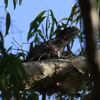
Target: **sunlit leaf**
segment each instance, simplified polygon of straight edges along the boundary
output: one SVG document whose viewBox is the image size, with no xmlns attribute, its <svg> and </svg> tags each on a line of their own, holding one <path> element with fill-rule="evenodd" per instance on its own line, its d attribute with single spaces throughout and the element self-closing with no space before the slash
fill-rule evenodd
<svg viewBox="0 0 100 100">
<path fill-rule="evenodd" d="M 66 23 L 61 22 L 61 26 L 64 30 L 67 26 Z"/>
<path fill-rule="evenodd" d="M 10 24 L 11 20 L 10 15 L 11 14 L 7 13 L 6 18 L 6 29 L 5 36 L 8 35 L 9 27 L 10 29 Z"/>
<path fill-rule="evenodd" d="M 76 12 L 77 7 L 75 3 L 74 6 L 72 8 L 71 12 L 72 14 Z"/>
</svg>

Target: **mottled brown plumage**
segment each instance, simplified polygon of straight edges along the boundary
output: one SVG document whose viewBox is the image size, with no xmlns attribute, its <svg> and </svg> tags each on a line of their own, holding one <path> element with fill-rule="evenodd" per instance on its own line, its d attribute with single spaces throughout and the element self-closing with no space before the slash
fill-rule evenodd
<svg viewBox="0 0 100 100">
<path fill-rule="evenodd" d="M 65 29 L 60 31 L 57 37 L 43 43 L 41 43 L 41 44 L 36 46 L 30 50 L 28 55 L 26 61 L 35 60 L 42 59 L 43 58 L 44 59 L 56 57 L 61 57 L 64 47 L 68 44 L 69 44 L 69 43 L 80 31 L 78 28 L 74 27 L 69 27 Z"/>
</svg>

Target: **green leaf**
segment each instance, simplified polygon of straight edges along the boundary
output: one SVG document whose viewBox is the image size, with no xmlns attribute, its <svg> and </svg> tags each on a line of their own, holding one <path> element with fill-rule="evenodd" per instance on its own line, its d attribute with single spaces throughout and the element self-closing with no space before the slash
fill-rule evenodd
<svg viewBox="0 0 100 100">
<path fill-rule="evenodd" d="M 29 32 L 27 33 L 29 33 L 34 29 L 36 29 L 43 20 L 45 17 L 41 17 L 44 15 L 45 11 L 44 11 L 40 13 L 32 22 L 30 26 Z"/>
<path fill-rule="evenodd" d="M 61 24 L 62 28 L 66 28 L 67 27 L 66 23 L 63 23 L 62 21 L 62 26 Z"/>
<path fill-rule="evenodd" d="M 7 53 L 9 53 L 12 49 L 13 46 L 11 46 L 7 49 Z"/>
<path fill-rule="evenodd" d="M 44 20 L 45 17 L 41 17 L 40 19 L 37 20 L 35 20 L 31 24 L 29 32 L 28 32 L 28 37 L 27 38 L 28 41 L 30 38 L 32 38 L 33 35 L 32 34 L 35 34 L 38 29 L 38 28 L 42 21 Z M 33 33 L 31 32 L 33 30 Z M 32 34 L 31 33 L 32 33 Z M 31 35 L 30 34 L 31 34 Z"/>
<path fill-rule="evenodd" d="M 7 13 L 6 18 L 6 29 L 5 36 L 8 35 L 9 27 L 10 29 L 10 24 L 11 20 L 10 15 L 11 14 Z"/>
<path fill-rule="evenodd" d="M 34 46 L 33 47 L 33 42 L 34 42 L 33 40 L 30 44 L 29 52 L 30 51 L 31 51 Z"/>
<path fill-rule="evenodd" d="M 39 95 L 37 93 L 33 92 L 28 96 L 28 100 L 39 100 Z"/>
<path fill-rule="evenodd" d="M 24 59 L 22 60 L 25 60 L 25 56 L 24 52 L 19 52 L 17 56 L 19 59 L 22 58 Z"/>
<path fill-rule="evenodd" d="M 33 31 L 33 32 L 28 33 L 28 35 L 27 40 L 28 40 L 34 36 L 36 32 Z"/>
<path fill-rule="evenodd" d="M 54 26 L 55 22 L 53 16 L 51 16 L 52 18 L 52 25 L 51 26 L 49 39 L 51 39 L 53 35 L 54 30 Z"/>
<path fill-rule="evenodd" d="M 1 32 L 0 33 L 0 53 L 3 53 L 1 54 L 6 55 L 6 51 L 4 47 L 4 38 Z"/>
<path fill-rule="evenodd" d="M 55 35 L 57 37 L 61 30 L 61 26 L 58 26 L 56 30 L 53 32 L 53 37 Z"/>
<path fill-rule="evenodd" d="M 59 21 L 68 21 L 70 19 L 68 18 L 63 18 Z"/>
<path fill-rule="evenodd" d="M 54 15 L 52 10 L 50 10 L 52 19 L 52 21 L 53 19 L 56 24 L 57 27 L 58 23 Z"/>
<path fill-rule="evenodd" d="M 2 44 L 3 47 L 4 45 L 4 38 L 1 32 L 0 33 L 0 48 Z"/>
<path fill-rule="evenodd" d="M 52 10 L 50 10 L 51 15 L 52 23 L 50 31 L 50 35 L 49 39 L 51 39 L 54 34 L 53 35 L 54 29 L 54 24 L 55 26 L 55 23 L 58 28 L 58 23 L 54 15 Z"/>
<path fill-rule="evenodd" d="M 46 18 L 46 27 L 45 31 L 46 29 L 46 34 L 45 38 L 49 39 L 48 38 L 48 31 L 50 27 L 50 22 L 49 15 L 50 17 L 49 13 L 49 9 L 48 12 L 47 10 L 48 14 Z"/>
<path fill-rule="evenodd" d="M 36 43 L 39 42 L 39 38 L 37 33 L 34 39 L 35 44 Z"/>
<path fill-rule="evenodd" d="M 13 4 L 15 10 L 16 7 L 16 0 L 13 0 Z"/>
<path fill-rule="evenodd" d="M 54 24 L 53 22 L 50 30 L 50 34 L 49 39 L 51 39 L 53 35 L 54 29 Z"/>
<path fill-rule="evenodd" d="M 76 19 L 76 24 L 81 20 L 81 16 L 79 14 Z"/>
<path fill-rule="evenodd" d="M 7 55 L 1 59 L 0 64 L 0 76 L 2 76 L 1 79 L 3 78 L 7 80 L 8 81 L 10 81 L 6 83 L 7 86 L 11 84 L 13 84 L 16 88 L 20 89 L 18 88 L 22 88 L 19 86 L 23 86 L 22 83 L 23 85 L 23 80 L 25 80 L 27 78 L 25 72 L 23 68 L 22 63 L 15 55 L 10 54 L 8 55 Z"/>
<path fill-rule="evenodd" d="M 8 5 L 8 0 L 4 0 L 5 5 L 6 9 Z"/>
<path fill-rule="evenodd" d="M 75 3 L 73 7 L 72 8 L 71 14 L 72 12 L 72 14 L 76 12 L 77 7 Z"/>
<path fill-rule="evenodd" d="M 44 36 L 41 31 L 41 30 L 39 30 L 37 31 L 39 35 L 43 40 L 44 42 L 45 40 Z"/>
</svg>

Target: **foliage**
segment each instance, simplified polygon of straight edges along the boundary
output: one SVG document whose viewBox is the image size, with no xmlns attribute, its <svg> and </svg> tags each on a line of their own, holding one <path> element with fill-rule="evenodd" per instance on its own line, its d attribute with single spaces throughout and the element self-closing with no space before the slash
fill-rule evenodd
<svg viewBox="0 0 100 100">
<path fill-rule="evenodd" d="M 31 22 L 30 27 L 27 38 L 28 41 L 31 41 L 30 49 L 34 47 L 36 45 L 41 44 L 39 43 L 47 41 L 57 36 L 58 35 L 60 30 L 64 29 L 69 26 L 76 26 L 79 22 L 82 23 L 79 21 L 81 20 L 80 11 L 78 4 L 75 4 L 72 8 L 72 10 L 70 16 L 67 18 L 63 18 L 59 21 L 58 22 L 54 15 L 53 11 L 51 10 L 44 11 L 37 15 L 37 17 Z M 80 34 L 78 37 L 78 38 L 80 41 L 80 43 L 81 49 L 84 49 L 82 45 L 81 45 L 84 41 L 83 40 L 83 34 Z M 73 47 L 74 39 L 71 44 L 71 48 Z M 84 52 L 84 50 L 82 50 L 83 51 L 79 54 L 83 54 L 81 53 Z M 80 27 L 81 25 L 80 23 Z"/>
<path fill-rule="evenodd" d="M 13 6 L 15 10 L 16 6 L 17 2 L 20 6 L 22 2 L 22 0 L 13 0 Z M 5 6 L 6 9 L 8 6 L 8 4 L 9 0 L 4 0 Z"/>
<path fill-rule="evenodd" d="M 36 98 L 35 100 L 38 100 L 38 95 L 33 91 L 23 91 L 24 86 L 23 82 L 28 80 L 27 79 L 27 78 L 24 71 L 20 57 L 24 57 L 25 59 L 25 55 L 23 51 L 19 53 L 16 55 L 10 54 L 9 51 L 13 49 L 12 48 L 11 46 L 7 51 L 5 47 L 4 48 L 4 36 L 6 36 L 9 34 L 10 25 L 11 21 L 11 17 L 9 12 L 7 10 L 6 19 L 6 25 L 5 34 L 3 37 L 3 33 L 1 31 L 0 34 L 0 85 L 1 97 L 4 99 L 11 100 L 11 98 L 14 98 L 20 100 L 26 100 L 26 96 L 27 96 L 27 100 L 32 100 L 35 98 Z M 76 3 L 72 8 L 70 16 L 67 18 L 63 18 L 59 21 L 56 19 L 52 10 L 47 10 L 43 11 L 37 15 L 35 19 L 31 22 L 27 38 L 28 41 L 32 41 L 31 42 L 30 48 L 33 48 L 34 45 L 38 45 L 39 43 L 47 41 L 57 36 L 58 33 L 59 35 L 59 30 L 63 29 L 69 26 L 74 26 L 78 25 L 81 29 L 83 28 L 82 25 L 82 17 L 81 17 L 79 5 Z M 85 51 L 85 49 L 83 45 L 81 44 L 85 44 L 85 34 L 82 29 L 82 34 L 79 35 L 78 38 L 80 42 L 81 50 L 79 55 L 84 55 Z M 21 5 L 22 1 L 23 0 L 13 0 L 13 6 L 15 10 L 17 4 Z M 97 6 L 99 13 L 100 11 L 100 0 L 97 0 Z M 8 0 L 4 0 L 5 6 L 5 10 L 8 6 Z M 73 40 L 71 47 L 72 47 L 74 42 Z M 83 90 L 84 93 L 84 91 L 86 92 L 88 90 Z M 72 98 L 72 96 L 68 97 L 71 98 Z M 89 88 L 88 86 L 87 89 Z M 20 92 L 21 90 L 21 94 Z"/>
<path fill-rule="evenodd" d="M 47 10 L 49 11 L 44 11 L 39 14 L 32 22 L 30 26 L 29 33 L 28 31 L 28 36 L 27 40 L 29 40 L 33 37 L 35 36 L 34 41 L 31 42 L 35 42 L 42 41 L 44 42 L 52 38 L 53 37 L 54 27 L 57 27 L 58 23 L 52 11 L 53 10 Z M 45 21 L 45 29 L 42 22 L 44 21 Z M 42 27 L 42 29 L 40 29 L 40 24 Z M 44 16 L 44 14 L 46 14 L 47 12 L 47 15 Z M 42 40 L 40 40 L 41 37 Z M 42 26 L 41 24 L 42 23 Z"/>
<path fill-rule="evenodd" d="M 24 52 L 17 53 L 17 55 L 12 55 L 14 54 L 9 53 L 12 49 L 12 47 L 10 47 L 7 51 L 4 46 L 4 36 L 6 36 L 9 34 L 10 25 L 11 21 L 11 17 L 9 12 L 7 10 L 6 19 L 6 24 L 5 35 L 3 36 L 2 32 L 1 34 L 0 32 L 0 57 L 1 55 L 0 64 L 0 89 L 2 98 L 10 100 L 11 98 L 15 98 L 19 100 L 25 100 L 27 95 L 27 100 L 32 100 L 33 98 L 37 98 L 34 100 L 38 100 L 38 95 L 33 91 L 23 91 L 24 87 L 24 81 L 27 81 L 27 78 L 24 71 L 20 57 L 24 57 L 25 58 Z M 43 42 L 47 41 L 53 38 L 54 37 L 56 37 L 60 30 L 66 28 L 66 27 L 76 25 L 79 21 L 80 19 L 80 15 L 79 8 L 76 3 L 72 8 L 71 15 L 67 18 L 63 18 L 59 21 L 57 21 L 52 10 L 43 11 L 37 15 L 35 19 L 31 22 L 30 27 L 27 38 L 28 41 L 31 41 L 31 47 L 40 43 Z M 13 3 L 14 9 L 16 8 L 17 0 L 13 0 Z M 8 0 L 4 0 L 5 6 L 6 9 L 8 5 Z M 18 1 L 21 3 L 21 0 Z M 19 92 L 22 91 L 21 93 Z"/>
</svg>

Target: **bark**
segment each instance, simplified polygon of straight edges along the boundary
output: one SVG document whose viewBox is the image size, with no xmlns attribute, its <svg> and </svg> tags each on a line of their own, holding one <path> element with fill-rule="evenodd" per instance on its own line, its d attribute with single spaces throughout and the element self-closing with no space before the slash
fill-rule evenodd
<svg viewBox="0 0 100 100">
<path fill-rule="evenodd" d="M 84 86 L 86 81 L 88 80 L 89 76 L 89 71 L 88 66 L 86 62 L 86 58 L 82 57 L 78 57 L 80 58 L 64 59 L 54 59 L 38 61 L 32 61 L 23 63 L 24 68 L 26 73 L 28 77 L 28 80 L 26 84 L 26 89 L 32 89 L 41 93 L 46 93 L 50 94 L 60 92 L 63 94 L 67 93 L 68 94 L 75 94 L 80 90 L 81 90 L 83 86 Z"/>
<path fill-rule="evenodd" d="M 94 90 L 93 95 L 91 99 L 92 100 L 100 100 L 100 65 L 99 58 L 97 54 L 96 47 L 96 41 L 95 37 L 96 39 L 96 34 L 98 33 L 98 29 L 99 21 L 98 15 L 97 13 L 95 3 L 96 5 L 96 0 L 79 0 L 79 4 L 80 4 L 81 11 L 83 18 L 84 22 L 84 26 L 86 35 L 86 41 L 87 55 L 90 69 L 91 69 L 92 82 L 94 82 Z"/>
</svg>

